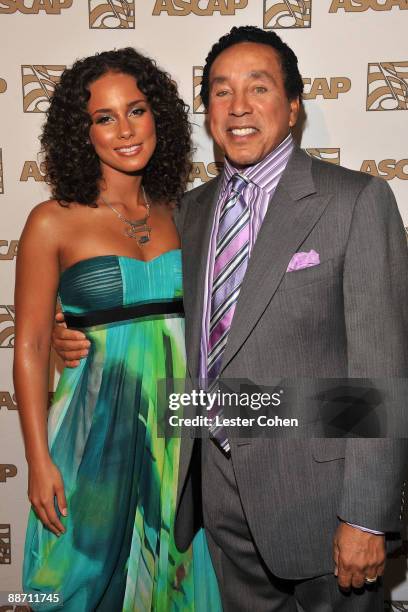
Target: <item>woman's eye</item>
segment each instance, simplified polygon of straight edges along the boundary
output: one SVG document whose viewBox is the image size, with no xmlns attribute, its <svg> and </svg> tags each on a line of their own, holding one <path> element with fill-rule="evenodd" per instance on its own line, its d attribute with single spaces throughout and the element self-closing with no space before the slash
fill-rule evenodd
<svg viewBox="0 0 408 612">
<path fill-rule="evenodd" d="M 146 109 L 142 108 L 134 108 L 131 112 L 130 114 L 132 115 L 139 116 L 143 115 L 146 111 Z"/>
<path fill-rule="evenodd" d="M 215 95 L 219 97 L 222 97 L 228 94 L 227 90 L 220 90 L 216 92 Z"/>
<path fill-rule="evenodd" d="M 256 94 L 257 93 L 264 93 L 268 90 L 263 86 L 259 86 L 255 87 Z"/>
<path fill-rule="evenodd" d="M 97 124 L 104 124 L 108 123 L 111 118 L 110 116 L 101 116 L 97 118 L 96 121 Z"/>
</svg>

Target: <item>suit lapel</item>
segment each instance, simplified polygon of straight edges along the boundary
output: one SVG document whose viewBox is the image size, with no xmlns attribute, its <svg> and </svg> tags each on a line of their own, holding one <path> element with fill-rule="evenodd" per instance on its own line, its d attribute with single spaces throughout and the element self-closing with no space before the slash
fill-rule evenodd
<svg viewBox="0 0 408 612">
<path fill-rule="evenodd" d="M 209 244 L 218 197 L 219 190 L 223 184 L 219 176 L 206 185 L 198 195 L 195 202 L 189 202 L 181 238 L 182 243 L 184 296 L 186 325 L 186 339 L 187 361 L 190 374 L 194 380 L 198 374 L 205 281 Z"/>
<path fill-rule="evenodd" d="M 318 196 L 311 175 L 311 159 L 297 147 L 290 159 L 274 195 L 270 203 L 255 244 L 244 279 L 230 330 L 224 355 L 222 369 L 225 368 L 245 341 L 273 297 L 285 273 L 290 260 L 317 222 L 330 200 L 330 196 Z"/>
</svg>

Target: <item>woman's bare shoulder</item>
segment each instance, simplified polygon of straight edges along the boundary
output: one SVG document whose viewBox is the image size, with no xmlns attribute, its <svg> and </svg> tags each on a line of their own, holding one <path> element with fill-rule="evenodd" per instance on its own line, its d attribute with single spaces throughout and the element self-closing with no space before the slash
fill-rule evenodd
<svg viewBox="0 0 408 612">
<path fill-rule="evenodd" d="M 50 199 L 39 203 L 33 207 L 29 214 L 29 218 L 33 219 L 38 222 L 42 221 L 51 220 L 60 216 L 61 212 L 64 207 L 58 201 L 54 199 Z"/>
<path fill-rule="evenodd" d="M 67 211 L 75 209 L 75 203 L 64 204 L 55 199 L 51 199 L 35 205 L 28 217 L 26 227 L 31 227 L 36 228 L 39 230 L 57 230 L 62 224 L 66 224 L 67 220 Z"/>
</svg>

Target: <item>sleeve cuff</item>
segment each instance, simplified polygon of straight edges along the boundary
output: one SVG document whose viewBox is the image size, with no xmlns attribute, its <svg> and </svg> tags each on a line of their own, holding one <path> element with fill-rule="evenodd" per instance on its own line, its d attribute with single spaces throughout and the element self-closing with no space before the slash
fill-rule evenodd
<svg viewBox="0 0 408 612">
<path fill-rule="evenodd" d="M 380 531 L 373 530 L 362 526 L 351 523 L 342 519 L 339 519 L 343 522 L 349 525 L 362 531 L 376 535 L 385 535 L 384 532 Z"/>
</svg>

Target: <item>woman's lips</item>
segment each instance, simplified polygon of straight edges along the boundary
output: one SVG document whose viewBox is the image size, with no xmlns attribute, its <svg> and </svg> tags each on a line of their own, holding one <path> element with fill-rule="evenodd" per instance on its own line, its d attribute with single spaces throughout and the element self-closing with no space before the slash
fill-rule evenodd
<svg viewBox="0 0 408 612">
<path fill-rule="evenodd" d="M 115 150 L 119 155 L 126 156 L 131 156 L 135 155 L 139 153 L 142 147 L 139 143 L 138 145 L 131 145 L 124 147 L 116 148 Z"/>
</svg>

